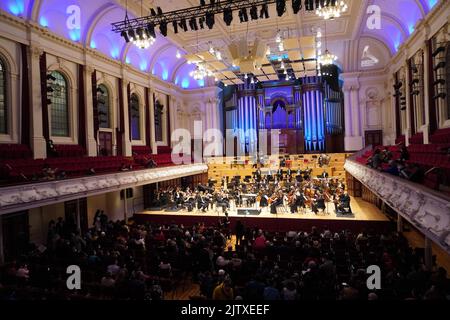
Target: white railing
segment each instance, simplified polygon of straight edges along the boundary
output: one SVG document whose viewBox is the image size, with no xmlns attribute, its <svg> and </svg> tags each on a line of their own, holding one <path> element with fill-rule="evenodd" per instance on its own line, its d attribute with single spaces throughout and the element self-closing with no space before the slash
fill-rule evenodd
<svg viewBox="0 0 450 320">
<path fill-rule="evenodd" d="M 344 167 L 346 171 L 373 192 L 400 215 L 411 223 L 417 228 L 426 236 L 431 239 L 450 254 L 450 198 L 443 194 L 423 186 L 389 174 L 378 171 L 355 161 L 357 154 L 346 160 Z"/>
<path fill-rule="evenodd" d="M 192 164 L 190 165 L 184 165 L 122 172 L 71 179 L 60 180 L 0 188 L 0 215 L 9 213 L 61 202 L 120 190 L 124 189 L 183 177 L 207 172 L 208 168 L 206 164 Z"/>
</svg>

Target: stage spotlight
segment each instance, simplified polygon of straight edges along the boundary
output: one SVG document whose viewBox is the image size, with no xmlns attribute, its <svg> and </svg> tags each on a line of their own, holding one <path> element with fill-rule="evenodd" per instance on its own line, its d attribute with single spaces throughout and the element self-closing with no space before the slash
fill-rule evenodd
<svg viewBox="0 0 450 320">
<path fill-rule="evenodd" d="M 153 38 L 156 39 L 155 27 L 152 23 L 148 23 L 150 24 L 147 24 L 147 29 L 146 27 L 148 35 Z"/>
<path fill-rule="evenodd" d="M 186 19 L 182 19 L 184 20 L 181 20 L 179 25 L 182 29 L 183 28 L 184 31 L 187 32 L 188 28 L 187 26 Z"/>
<path fill-rule="evenodd" d="M 230 8 L 226 8 L 225 10 L 224 8 L 223 19 L 227 26 L 230 26 L 232 22 L 233 18 L 233 13 L 231 9 Z"/>
<path fill-rule="evenodd" d="M 167 22 L 161 22 L 159 27 L 161 34 L 165 37 L 167 37 Z"/>
<path fill-rule="evenodd" d="M 212 29 L 215 23 L 215 17 L 214 13 L 210 12 L 206 13 L 206 24 L 210 30 L 211 29 Z"/>
<path fill-rule="evenodd" d="M 163 13 L 163 12 L 161 8 L 159 7 L 157 7 L 157 13 L 159 16 L 164 14 Z"/>
<path fill-rule="evenodd" d="M 173 21 L 172 23 L 175 35 L 176 34 L 178 33 L 178 25 L 177 21 Z"/>
<path fill-rule="evenodd" d="M 200 4 L 201 6 L 205 6 L 206 5 L 206 1 L 204 0 L 200 0 Z"/>
<path fill-rule="evenodd" d="M 263 4 L 260 13 L 260 17 L 261 19 L 264 18 L 268 19 L 269 17 L 268 5 L 267 4 Z"/>
<path fill-rule="evenodd" d="M 157 15 L 154 9 L 152 7 L 151 10 L 150 8 L 151 16 L 156 16 Z"/>
<path fill-rule="evenodd" d="M 196 31 L 198 30 L 198 26 L 197 23 L 196 18 L 191 18 L 189 21 L 189 27 L 190 27 L 192 31 Z"/>
<path fill-rule="evenodd" d="M 204 25 L 205 19 L 206 18 L 203 17 L 199 18 L 199 21 L 200 29 L 204 29 Z"/>
<path fill-rule="evenodd" d="M 128 32 L 128 35 L 131 41 L 135 40 L 136 38 L 135 31 L 132 29 L 131 28 Z"/>
<path fill-rule="evenodd" d="M 248 22 L 248 17 L 247 10 L 244 8 L 240 10 L 239 13 L 240 22 L 242 23 L 243 22 Z"/>
<path fill-rule="evenodd" d="M 128 42 L 129 44 L 130 40 L 126 31 L 123 31 L 122 30 L 121 35 L 125 40 L 127 44 Z"/>
<path fill-rule="evenodd" d="M 286 0 L 277 0 L 276 3 L 276 7 L 277 13 L 279 17 L 283 16 L 286 10 Z"/>
<path fill-rule="evenodd" d="M 257 8 L 255 5 L 251 7 L 250 11 L 250 15 L 252 20 L 256 20 L 258 19 L 258 15 Z"/>
<path fill-rule="evenodd" d="M 296 14 L 301 10 L 302 6 L 301 0 L 292 0 L 292 6 L 294 14 Z"/>
<path fill-rule="evenodd" d="M 137 37 L 141 40 L 144 40 L 144 32 L 142 28 L 140 27 L 139 26 L 136 30 Z"/>
</svg>

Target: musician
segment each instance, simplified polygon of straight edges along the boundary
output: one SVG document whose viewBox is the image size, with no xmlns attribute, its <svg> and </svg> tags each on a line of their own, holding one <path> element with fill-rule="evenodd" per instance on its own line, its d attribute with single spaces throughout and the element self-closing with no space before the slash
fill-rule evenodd
<svg viewBox="0 0 450 320">
<path fill-rule="evenodd" d="M 202 212 L 206 212 L 207 209 L 209 204 L 208 200 L 204 195 L 203 191 L 200 191 L 198 195 L 197 196 L 197 205 L 198 209 L 204 211 Z"/>
<path fill-rule="evenodd" d="M 300 191 L 296 191 L 294 194 L 293 199 L 292 198 L 290 209 L 293 214 L 297 212 L 299 207 L 306 208 L 305 203 L 305 202 L 307 199 L 304 194 L 304 193 Z"/>
<path fill-rule="evenodd" d="M 303 179 L 308 181 L 309 179 L 310 181 L 310 175 L 312 171 L 312 169 L 309 169 L 307 166 L 307 169 L 303 171 Z"/>
<path fill-rule="evenodd" d="M 322 193 L 318 193 L 316 198 L 316 202 L 317 208 L 318 210 L 322 210 L 323 213 L 326 209 L 325 199 L 323 194 Z"/>
<path fill-rule="evenodd" d="M 255 178 L 256 181 L 260 181 L 261 179 L 261 177 L 262 173 L 260 168 L 258 168 L 255 172 L 254 174 Z"/>
<path fill-rule="evenodd" d="M 262 193 L 260 200 L 260 207 L 263 208 L 267 207 L 268 206 L 268 202 L 269 198 L 265 193 Z"/>
<path fill-rule="evenodd" d="M 344 213 L 347 211 L 344 209 L 348 209 L 347 213 L 352 214 L 351 206 L 350 205 L 351 199 L 347 192 L 342 193 L 339 198 L 338 212 Z"/>
<path fill-rule="evenodd" d="M 183 195 L 181 190 L 179 189 L 181 188 L 177 188 L 175 191 L 174 196 L 174 203 L 176 208 L 180 207 L 183 202 Z"/>
<path fill-rule="evenodd" d="M 328 178 L 329 175 L 327 171 L 325 169 L 320 176 L 322 178 Z"/>
<path fill-rule="evenodd" d="M 282 196 L 281 198 L 279 194 L 275 194 L 271 199 L 270 197 L 270 213 L 273 214 L 277 214 L 277 207 L 283 204 L 283 198 Z"/>
<path fill-rule="evenodd" d="M 279 181 L 283 179 L 283 175 L 284 173 L 283 168 L 282 170 L 281 168 L 277 170 L 277 176 Z"/>
<path fill-rule="evenodd" d="M 293 173 L 291 169 L 292 168 L 288 168 L 286 172 L 286 174 L 288 177 L 289 179 L 291 177 Z"/>
<path fill-rule="evenodd" d="M 299 183 L 303 182 L 303 180 L 302 171 L 299 169 L 298 168 L 296 175 L 296 181 Z"/>
</svg>

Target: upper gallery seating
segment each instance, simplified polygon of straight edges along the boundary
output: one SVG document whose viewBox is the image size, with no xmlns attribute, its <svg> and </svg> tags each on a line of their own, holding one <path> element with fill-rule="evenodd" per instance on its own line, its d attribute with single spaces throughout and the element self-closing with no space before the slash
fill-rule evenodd
<svg viewBox="0 0 450 320">
<path fill-rule="evenodd" d="M 408 159 L 405 161 L 406 165 L 417 165 L 422 172 L 425 173 L 424 177 L 419 182 L 435 190 L 439 190 L 441 184 L 448 182 L 448 178 L 450 177 L 450 157 L 449 153 L 450 145 L 450 137 L 449 132 L 446 128 L 442 130 L 439 130 L 431 136 L 431 140 L 436 142 L 429 144 L 411 144 L 407 147 Z M 357 158 L 357 161 L 363 164 L 367 164 L 368 160 L 372 157 L 377 149 L 389 151 L 392 155 L 391 160 L 400 161 L 402 157 L 400 148 L 397 144 L 396 146 L 377 147 L 373 150 L 366 151 L 363 155 Z M 383 161 L 380 169 L 389 172 L 389 165 L 388 161 Z M 412 142 L 416 142 L 420 140 L 416 134 L 416 139 Z"/>
<path fill-rule="evenodd" d="M 151 158 L 157 165 L 161 167 L 172 165 L 171 152 L 170 147 L 157 147 L 161 154 L 155 155 L 151 154 L 151 148 L 146 146 L 132 146 L 133 157 L 114 156 L 104 157 L 84 157 L 85 149 L 78 145 L 54 145 L 54 152 L 46 159 L 32 159 L 32 153 L 29 147 L 25 145 L 11 144 L 0 144 L 0 183 L 4 184 L 37 181 L 48 180 L 43 177 L 45 168 L 49 168 L 55 171 L 56 178 L 70 178 L 93 174 L 115 172 L 122 170 L 138 169 L 149 168 L 148 163 Z M 59 175 L 63 172 L 63 176 Z"/>
<path fill-rule="evenodd" d="M 140 166 L 144 166 L 151 158 L 158 166 L 168 166 L 173 165 L 171 153 L 171 148 L 166 146 L 158 146 L 158 154 L 152 154 L 151 148 L 147 146 L 133 146 L 132 151 L 133 155 L 136 165 Z"/>
<path fill-rule="evenodd" d="M 82 147 L 78 145 L 54 145 L 56 153 L 54 156 L 63 158 L 70 157 L 83 157 L 86 153 L 85 149 Z"/>
</svg>

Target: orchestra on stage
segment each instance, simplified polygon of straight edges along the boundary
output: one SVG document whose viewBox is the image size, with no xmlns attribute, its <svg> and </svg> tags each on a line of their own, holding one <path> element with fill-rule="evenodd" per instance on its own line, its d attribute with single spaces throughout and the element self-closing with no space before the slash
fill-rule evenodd
<svg viewBox="0 0 450 320">
<path fill-rule="evenodd" d="M 353 215 L 350 204 L 351 200 L 345 189 L 345 184 L 339 178 L 329 178 L 326 170 L 318 177 L 311 177 L 312 169 L 308 168 L 301 170 L 294 171 L 289 168 L 285 169 L 279 168 L 278 170 L 264 169 L 264 172 L 259 165 L 251 176 L 242 177 L 238 176 L 231 178 L 224 176 L 219 187 L 211 179 L 207 185 L 200 184 L 193 188 L 170 187 L 157 190 L 154 203 L 154 207 L 169 207 L 173 209 L 184 209 L 189 212 L 196 211 L 205 212 L 212 209 L 218 212 L 219 207 L 226 216 L 231 209 L 246 208 L 256 208 L 273 214 L 284 213 L 299 214 L 306 213 L 307 208 L 316 214 L 320 213 L 329 214 L 329 205 L 335 214 L 346 215 Z"/>
</svg>

